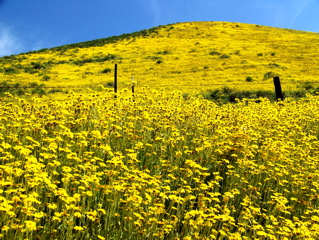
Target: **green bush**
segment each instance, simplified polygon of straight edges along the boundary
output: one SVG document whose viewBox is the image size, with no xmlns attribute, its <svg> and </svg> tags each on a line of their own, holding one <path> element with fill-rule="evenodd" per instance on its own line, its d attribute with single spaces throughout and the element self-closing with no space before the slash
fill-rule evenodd
<svg viewBox="0 0 319 240">
<path fill-rule="evenodd" d="M 105 56 L 100 56 L 91 58 L 87 58 L 79 60 L 73 61 L 74 64 L 77 65 L 81 66 L 87 63 L 98 62 L 103 62 L 112 60 L 121 59 L 120 57 L 114 54 L 108 54 Z"/>
<path fill-rule="evenodd" d="M 265 90 L 259 90 L 255 92 L 257 98 L 261 97 L 266 98 L 273 100 L 275 99 L 275 93 L 273 91 Z"/>
<path fill-rule="evenodd" d="M 229 94 L 233 92 L 234 90 L 227 86 L 226 86 L 222 88 L 221 92 L 224 94 Z"/>
<path fill-rule="evenodd" d="M 312 83 L 306 82 L 302 84 L 301 87 L 307 91 L 312 90 L 310 89 L 314 89 L 314 87 L 310 84 Z"/>
<path fill-rule="evenodd" d="M 106 83 L 105 86 L 106 87 L 114 87 L 114 82 L 112 81 L 110 81 Z"/>
<path fill-rule="evenodd" d="M 38 94 L 40 96 L 44 95 L 45 93 L 46 95 L 46 91 L 42 88 L 46 85 L 42 84 L 38 85 L 37 82 L 35 85 L 34 83 L 34 88 L 31 93 L 34 94 Z"/>
<path fill-rule="evenodd" d="M 212 51 L 208 54 L 213 55 L 221 55 L 221 53 L 214 50 L 215 51 Z"/>
<path fill-rule="evenodd" d="M 28 85 L 32 88 L 35 88 L 39 86 L 40 85 L 36 82 L 33 82 Z"/>
<path fill-rule="evenodd" d="M 25 89 L 20 88 L 16 90 L 15 93 L 16 94 L 19 96 L 25 95 L 26 91 L 25 93 Z"/>
<path fill-rule="evenodd" d="M 153 56 L 148 56 L 144 59 L 157 60 L 161 60 L 162 58 L 163 57 Z"/>
<path fill-rule="evenodd" d="M 46 75 L 42 77 L 42 80 L 44 81 L 48 81 L 52 78 L 50 76 Z"/>
<path fill-rule="evenodd" d="M 230 58 L 230 56 L 225 54 L 224 54 L 220 56 L 221 59 Z"/>
<path fill-rule="evenodd" d="M 59 89 L 52 89 L 48 91 L 48 94 L 54 94 L 52 93 L 62 92 L 63 94 L 63 90 Z"/>
<path fill-rule="evenodd" d="M 12 67 L 6 67 L 8 68 L 4 68 L 4 72 L 7 74 L 12 74 L 17 73 L 16 69 Z"/>
<path fill-rule="evenodd" d="M 32 68 L 37 70 L 41 69 L 45 69 L 46 67 L 46 66 L 38 62 L 31 62 Z"/>
<path fill-rule="evenodd" d="M 244 99 L 242 98 L 256 99 L 262 97 L 263 98 L 267 98 L 271 100 L 275 100 L 275 93 L 271 91 L 260 90 L 254 91 L 255 90 L 247 91 L 234 91 L 236 90 L 230 88 L 226 86 L 220 89 L 210 90 L 204 93 L 201 94 L 204 98 L 212 100 L 218 103 L 230 103 L 228 102 L 235 103 L 237 98 L 238 99 Z"/>
<path fill-rule="evenodd" d="M 113 70 L 110 68 L 106 68 L 102 70 L 101 73 L 109 73 Z"/>
<path fill-rule="evenodd" d="M 102 62 L 107 61 L 119 59 L 119 57 L 117 55 L 113 54 L 109 54 L 103 57 L 97 58 L 93 61 L 99 62 Z"/>
<path fill-rule="evenodd" d="M 25 73 L 29 73 L 32 74 L 37 73 L 37 69 L 36 71 L 33 67 L 25 67 L 24 70 Z"/>
<path fill-rule="evenodd" d="M 296 98 L 301 98 L 306 97 L 306 93 L 308 93 L 304 90 L 293 90 L 295 91 L 291 91 L 287 93 L 288 98 L 289 97 Z"/>
<path fill-rule="evenodd" d="M 246 78 L 246 82 L 252 82 L 253 80 L 254 79 L 250 76 L 249 76 L 247 77 Z"/>
</svg>

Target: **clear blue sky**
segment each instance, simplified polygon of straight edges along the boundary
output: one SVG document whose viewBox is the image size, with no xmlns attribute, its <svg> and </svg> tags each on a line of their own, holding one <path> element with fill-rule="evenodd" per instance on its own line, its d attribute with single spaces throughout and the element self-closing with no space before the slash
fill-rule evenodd
<svg viewBox="0 0 319 240">
<path fill-rule="evenodd" d="M 0 56 L 15 54 L 28 51 L 74 43 L 128 33 L 170 23 L 196 21 L 224 21 L 255 24 L 308 31 L 319 32 L 319 0 L 0 0 Z"/>
</svg>

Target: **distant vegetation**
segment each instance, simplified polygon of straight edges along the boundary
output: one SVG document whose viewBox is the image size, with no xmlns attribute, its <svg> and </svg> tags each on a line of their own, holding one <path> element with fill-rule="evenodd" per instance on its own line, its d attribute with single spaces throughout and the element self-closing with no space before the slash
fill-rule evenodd
<svg viewBox="0 0 319 240">
<path fill-rule="evenodd" d="M 204 98 L 214 101 L 218 103 L 227 103 L 229 102 L 234 103 L 239 101 L 237 100 L 243 100 L 244 98 L 249 99 L 254 99 L 258 100 L 260 98 L 267 98 L 272 101 L 278 100 L 276 99 L 275 91 L 265 90 L 252 90 L 240 91 L 227 87 L 222 88 L 213 90 L 209 90 L 205 92 L 200 94 L 204 96 Z M 319 88 L 312 88 L 314 87 L 308 88 L 308 85 L 304 85 L 295 90 L 292 90 L 284 92 L 284 98 L 301 98 L 306 97 L 306 93 L 313 95 L 319 95 Z"/>
</svg>

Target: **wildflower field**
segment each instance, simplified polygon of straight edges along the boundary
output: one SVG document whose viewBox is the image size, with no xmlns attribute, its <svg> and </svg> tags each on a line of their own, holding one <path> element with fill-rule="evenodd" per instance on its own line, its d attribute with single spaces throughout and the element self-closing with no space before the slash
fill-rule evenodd
<svg viewBox="0 0 319 240">
<path fill-rule="evenodd" d="M 0 239 L 64 239 L 150 240 L 191 239 L 319 239 L 319 114 L 318 51 L 319 34 L 248 24 L 220 22 L 191 22 L 167 25 L 128 34 L 0 58 Z M 280 76 L 286 99 L 278 102 L 269 100 L 273 97 L 273 76 Z M 119 92 L 116 97 L 109 91 L 114 85 L 114 63 L 119 65 Z M 133 79 L 136 87 L 134 95 L 127 88 Z"/>
<path fill-rule="evenodd" d="M 39 97 L 28 100 L 11 96 L 12 102 L 0 102 L 0 226 L 2 239 L 315 239 L 319 239 L 319 165 L 319 97 L 313 96 L 298 100 L 286 100 L 282 102 L 271 102 L 267 99 L 251 100 L 244 99 L 235 104 L 218 105 L 201 97 L 184 97 L 178 92 L 169 93 L 144 89 L 133 95 L 121 91 L 115 99 L 113 94 L 106 92 L 93 92 L 88 96 L 72 96 L 66 101 L 40 101 Z"/>
</svg>

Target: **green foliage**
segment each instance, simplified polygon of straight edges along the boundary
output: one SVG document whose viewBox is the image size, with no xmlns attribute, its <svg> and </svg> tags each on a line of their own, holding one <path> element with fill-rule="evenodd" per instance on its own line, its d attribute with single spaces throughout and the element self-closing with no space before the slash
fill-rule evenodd
<svg viewBox="0 0 319 240">
<path fill-rule="evenodd" d="M 106 87 L 114 87 L 114 82 L 112 81 L 110 81 L 106 83 L 105 86 Z"/>
<path fill-rule="evenodd" d="M 25 67 L 24 70 L 25 73 L 28 73 L 33 74 L 39 72 L 32 67 Z"/>
<path fill-rule="evenodd" d="M 0 83 L 0 95 L 1 97 L 5 95 L 6 92 L 8 92 L 14 95 L 24 95 L 25 92 L 23 88 L 21 88 L 19 83 L 14 84 L 10 84 L 6 81 L 4 81 Z"/>
<path fill-rule="evenodd" d="M 204 98 L 212 100 L 218 103 L 229 103 L 227 102 L 235 103 L 237 99 L 238 99 L 242 100 L 243 98 L 252 99 L 257 99 L 261 97 L 263 98 L 267 98 L 271 100 L 275 100 L 275 93 L 271 91 L 261 90 L 253 91 L 255 90 L 247 91 L 238 91 L 227 86 L 220 89 L 210 90 L 205 93 L 201 93 L 204 97 Z"/>
<path fill-rule="evenodd" d="M 64 91 L 60 89 L 58 89 L 54 88 L 50 90 L 46 93 L 50 94 L 59 93 L 63 93 Z"/>
<path fill-rule="evenodd" d="M 7 67 L 5 68 L 4 69 L 4 73 L 7 74 L 13 74 L 17 73 L 17 70 L 15 68 L 11 67 Z"/>
<path fill-rule="evenodd" d="M 43 81 L 48 81 L 52 78 L 50 76 L 46 75 L 45 74 L 42 78 Z"/>
<path fill-rule="evenodd" d="M 300 87 L 303 89 L 305 89 L 307 91 L 314 89 L 313 85 L 311 83 L 307 82 L 303 83 L 302 83 Z"/>
<path fill-rule="evenodd" d="M 246 79 L 246 82 L 252 82 L 253 80 L 254 79 L 250 76 L 249 75 Z"/>
<path fill-rule="evenodd" d="M 267 90 L 254 90 L 238 91 L 234 89 L 227 87 L 220 88 L 222 89 L 209 90 L 201 94 L 204 98 L 215 101 L 217 103 L 222 103 L 220 104 L 229 103 L 236 103 L 237 99 L 241 100 L 245 98 L 250 99 L 255 99 L 262 98 L 266 98 L 272 101 L 276 100 L 275 92 Z M 319 88 L 311 87 L 303 88 L 295 90 L 286 91 L 283 94 L 285 98 L 293 98 L 297 99 L 306 97 L 307 94 L 315 95 L 319 95 Z M 307 86 L 307 82 L 301 85 Z"/>
<path fill-rule="evenodd" d="M 122 59 L 120 57 L 114 54 L 108 54 L 105 56 L 99 56 L 97 57 L 87 58 L 80 60 L 73 61 L 74 64 L 77 65 L 81 66 L 87 63 L 98 62 L 102 62 L 114 60 L 118 59 Z"/>
<path fill-rule="evenodd" d="M 234 54 L 239 56 L 240 54 L 240 50 L 236 50 L 234 53 Z"/>
<path fill-rule="evenodd" d="M 149 56 L 144 59 L 157 60 L 161 60 L 162 58 L 163 57 L 153 56 Z"/>
<path fill-rule="evenodd" d="M 40 85 L 36 82 L 33 82 L 28 85 L 32 88 L 35 88 L 39 86 Z"/>
<path fill-rule="evenodd" d="M 44 95 L 45 93 L 46 95 L 46 91 L 42 88 L 46 86 L 44 84 L 40 84 L 40 85 L 36 83 L 31 83 L 33 84 L 29 84 L 31 85 L 29 86 L 33 88 L 31 92 L 33 94 L 38 94 L 40 96 Z"/>
<path fill-rule="evenodd" d="M 226 54 L 224 54 L 219 57 L 222 59 L 230 58 L 230 56 Z"/>
<path fill-rule="evenodd" d="M 295 90 L 288 92 L 288 94 L 285 94 L 285 97 L 300 98 L 306 97 L 306 95 L 307 91 L 305 90 Z"/>
<path fill-rule="evenodd" d="M 215 55 L 221 55 L 221 53 L 214 50 L 215 51 L 211 51 L 209 54 L 214 56 Z"/>
<path fill-rule="evenodd" d="M 45 65 L 39 62 L 31 62 L 31 64 L 32 68 L 37 70 L 41 69 L 45 69 L 47 67 Z"/>
<path fill-rule="evenodd" d="M 30 62 L 32 63 L 28 66 L 21 67 L 23 66 L 20 67 L 23 68 L 25 73 L 28 73 L 33 74 L 37 73 L 41 70 L 43 70 L 47 68 L 48 66 L 49 65 L 54 63 L 51 61 L 46 63 L 36 62 Z"/>
<path fill-rule="evenodd" d="M 109 73 L 113 70 L 110 68 L 106 68 L 102 70 L 101 73 Z"/>
<path fill-rule="evenodd" d="M 4 63 L 14 61 L 19 59 L 15 56 L 17 55 L 12 55 L 10 56 L 4 56 L 0 58 L 0 63 Z"/>
<path fill-rule="evenodd" d="M 22 85 L 19 83 L 9 83 L 6 81 L 4 81 L 0 83 L 0 96 L 2 97 L 6 94 L 4 93 L 9 93 L 13 95 L 21 96 L 27 94 L 36 94 L 40 96 L 46 94 L 45 88 L 45 84 L 39 84 L 36 82 L 29 83 L 28 85 Z M 52 91 L 49 93 L 53 93 Z"/>
</svg>

